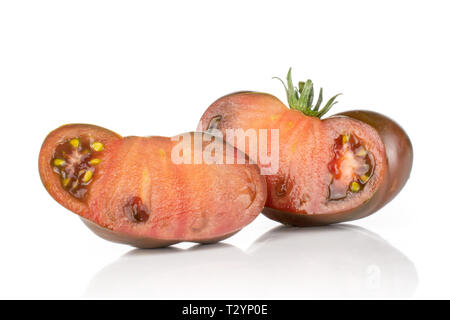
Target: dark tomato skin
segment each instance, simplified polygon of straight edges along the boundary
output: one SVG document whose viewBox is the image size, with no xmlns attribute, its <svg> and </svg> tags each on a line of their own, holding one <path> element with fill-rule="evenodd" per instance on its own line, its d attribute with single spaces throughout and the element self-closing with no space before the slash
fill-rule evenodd
<svg viewBox="0 0 450 320">
<path fill-rule="evenodd" d="M 332 119 L 337 117 L 350 118 L 366 123 L 376 130 L 384 143 L 387 161 L 387 171 L 384 180 L 371 198 L 358 207 L 343 212 L 326 214 L 300 214 L 264 207 L 263 214 L 272 219 L 289 225 L 304 226 L 317 226 L 330 224 L 359 219 L 370 215 L 378 210 L 390 201 L 401 191 L 409 177 L 412 169 L 413 159 L 413 150 L 411 142 L 405 131 L 393 120 L 381 114 L 372 111 L 360 110 L 354 110 L 337 114 L 327 119 Z"/>
</svg>

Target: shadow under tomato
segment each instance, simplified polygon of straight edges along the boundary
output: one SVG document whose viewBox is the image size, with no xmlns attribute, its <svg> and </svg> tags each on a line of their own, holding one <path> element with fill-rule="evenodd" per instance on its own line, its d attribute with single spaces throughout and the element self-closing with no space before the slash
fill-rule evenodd
<svg viewBox="0 0 450 320">
<path fill-rule="evenodd" d="M 197 245 L 185 250 L 174 247 L 149 250 L 134 249 L 101 270 L 91 280 L 86 292 L 86 297 L 91 298 L 181 299 L 264 299 L 339 298 L 407 298 L 412 296 L 418 283 L 418 276 L 413 263 L 403 254 L 377 235 L 365 229 L 349 225 L 333 226 L 301 229 L 280 226 L 270 230 L 253 243 L 251 247 L 245 252 L 231 245 L 223 243 L 208 245 Z"/>
</svg>

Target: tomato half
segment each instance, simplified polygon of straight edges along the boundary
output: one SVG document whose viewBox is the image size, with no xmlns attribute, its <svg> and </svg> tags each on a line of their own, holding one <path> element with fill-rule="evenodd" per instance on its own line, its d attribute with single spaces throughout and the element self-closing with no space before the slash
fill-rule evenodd
<svg viewBox="0 0 450 320">
<path fill-rule="evenodd" d="M 204 133 L 188 133 L 173 139 L 166 137 L 122 137 L 112 131 L 92 125 L 74 124 L 60 127 L 48 135 L 42 146 L 39 158 L 39 171 L 43 184 L 54 199 L 68 209 L 79 215 L 94 232 L 109 240 L 146 248 L 164 246 L 183 241 L 206 243 L 218 241 L 232 235 L 249 223 L 262 211 L 266 197 L 266 183 L 256 164 L 250 164 L 247 157 L 244 164 L 226 162 L 227 151 L 232 150 L 231 154 L 243 153 L 228 144 Z M 219 159 L 223 157 L 222 163 L 195 163 L 195 154 L 203 154 L 213 140 L 223 148 L 216 150 Z M 181 153 L 189 161 L 175 164 L 172 157 L 173 148 L 178 148 L 181 138 L 189 139 Z M 193 142 L 199 137 L 200 144 Z"/>
<path fill-rule="evenodd" d="M 197 129 L 206 131 L 219 130 L 228 142 L 237 146 L 235 138 L 227 136 L 227 129 L 257 130 L 262 129 L 277 129 L 279 133 L 279 170 L 275 173 L 267 176 L 268 196 L 263 214 L 282 223 L 300 226 L 322 225 L 362 218 L 376 211 L 392 199 L 404 186 L 410 174 L 413 156 L 411 141 L 405 132 L 397 123 L 385 116 L 375 112 L 362 110 L 345 112 L 326 119 L 320 119 L 336 102 L 336 94 L 321 110 L 322 90 L 321 88 L 318 101 L 313 107 L 313 86 L 311 81 L 300 82 L 298 88 L 294 88 L 289 70 L 285 87 L 290 108 L 286 107 L 280 100 L 270 94 L 255 92 L 238 92 L 223 97 L 214 102 L 203 114 Z M 257 162 L 262 165 L 259 152 Z M 248 145 L 244 151 L 248 153 Z"/>
</svg>

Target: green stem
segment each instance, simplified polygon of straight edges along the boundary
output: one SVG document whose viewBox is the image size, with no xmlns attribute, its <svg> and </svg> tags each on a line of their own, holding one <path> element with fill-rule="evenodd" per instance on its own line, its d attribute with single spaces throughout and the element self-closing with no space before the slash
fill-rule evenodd
<svg viewBox="0 0 450 320">
<path fill-rule="evenodd" d="M 287 75 L 287 84 L 285 84 L 283 80 L 277 77 L 273 77 L 281 81 L 285 89 L 287 96 L 288 103 L 290 108 L 301 112 L 308 116 L 311 116 L 320 118 L 324 115 L 330 110 L 333 105 L 337 103 L 336 98 L 342 94 L 338 94 L 329 99 L 325 105 L 321 110 L 320 108 L 323 98 L 323 91 L 321 87 L 318 99 L 314 107 L 313 108 L 314 93 L 313 84 L 311 80 L 307 80 L 306 82 L 299 82 L 298 88 L 294 87 L 291 74 L 291 68 L 290 68 Z"/>
</svg>

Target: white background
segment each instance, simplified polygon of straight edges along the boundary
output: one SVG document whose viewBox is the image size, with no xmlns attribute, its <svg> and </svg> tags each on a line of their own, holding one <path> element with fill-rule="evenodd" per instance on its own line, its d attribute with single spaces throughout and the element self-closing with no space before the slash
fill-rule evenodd
<svg viewBox="0 0 450 320">
<path fill-rule="evenodd" d="M 449 8 L 446 1 L 273 1 L 89 1 L 0 1 L 0 101 L 1 119 L 0 196 L 0 298 L 316 298 L 450 298 L 450 212 L 448 208 L 449 153 Z M 371 217 L 335 227 L 304 229 L 287 229 L 261 215 L 241 232 L 220 244 L 205 246 L 182 244 L 168 249 L 142 250 L 107 242 L 91 233 L 75 215 L 60 206 L 46 192 L 39 179 L 37 161 L 41 144 L 48 132 L 63 124 L 78 122 L 101 125 L 124 135 L 173 135 L 195 129 L 204 110 L 218 97 L 237 90 L 254 90 L 272 93 L 285 101 L 282 87 L 272 76 L 284 76 L 291 65 L 296 81 L 310 78 L 324 88 L 325 97 L 344 92 L 332 113 L 361 108 L 384 113 L 399 122 L 409 134 L 414 146 L 414 168 L 408 184 L 392 202 Z"/>
</svg>

